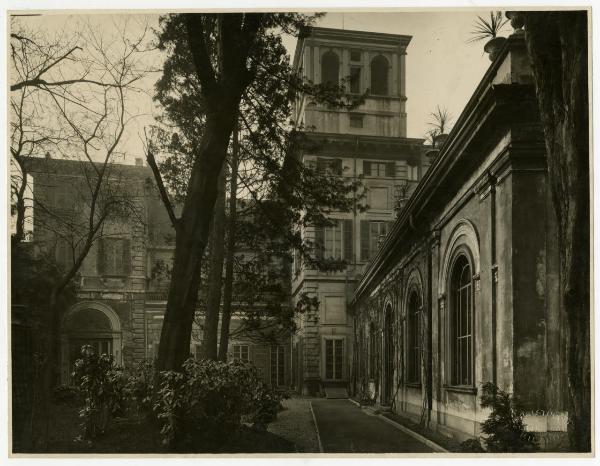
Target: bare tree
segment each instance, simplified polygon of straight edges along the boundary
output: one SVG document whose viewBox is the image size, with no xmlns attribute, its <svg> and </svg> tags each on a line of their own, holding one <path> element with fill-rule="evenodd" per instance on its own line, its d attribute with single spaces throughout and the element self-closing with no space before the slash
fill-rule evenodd
<svg viewBox="0 0 600 466">
<path fill-rule="evenodd" d="M 114 164 L 120 154 L 126 128 L 133 118 L 127 107 L 130 94 L 136 90 L 134 84 L 148 74 L 141 58 L 147 34 L 147 27 L 137 28 L 133 40 L 127 23 L 117 24 L 113 31 L 99 31 L 90 25 L 50 39 L 43 33 L 28 30 L 13 20 L 11 39 L 11 80 L 11 153 L 15 166 L 11 179 L 16 218 L 16 233 L 13 239 L 13 255 L 20 250 L 19 243 L 25 238 L 26 202 L 32 203 L 36 214 L 35 223 L 40 231 L 35 240 L 44 240 L 46 252 L 53 252 L 59 242 L 67 248 L 69 260 L 62 263 L 47 300 L 47 309 L 44 335 L 38 335 L 44 360 L 40 390 L 41 409 L 33 411 L 41 418 L 32 424 L 43 428 L 38 438 L 45 443 L 51 389 L 57 380 L 61 313 L 60 296 L 76 276 L 94 243 L 107 233 L 105 227 L 111 220 L 137 212 L 135 200 L 125 186 L 127 181 Z M 40 181 L 52 179 L 60 184 L 61 175 L 70 174 L 78 181 L 69 183 L 69 195 L 61 200 L 61 205 L 32 193 L 28 186 L 28 174 L 35 172 Z M 51 152 L 62 161 L 43 156 Z M 70 73 L 75 77 L 65 79 L 61 78 Z"/>
</svg>

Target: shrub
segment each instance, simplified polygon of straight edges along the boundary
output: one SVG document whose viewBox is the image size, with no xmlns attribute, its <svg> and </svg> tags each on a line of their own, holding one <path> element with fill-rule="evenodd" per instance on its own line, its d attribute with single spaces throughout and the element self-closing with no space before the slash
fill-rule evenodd
<svg viewBox="0 0 600 466">
<path fill-rule="evenodd" d="M 148 415 L 152 413 L 153 381 L 154 373 L 152 364 L 142 360 L 128 375 L 125 387 L 125 393 L 131 409 L 137 415 L 143 414 Z"/>
<path fill-rule="evenodd" d="M 460 448 L 459 446 L 458 452 L 467 453 L 475 453 L 486 452 L 482 447 L 478 438 L 473 439 L 469 439 L 464 441 L 460 443 Z"/>
<path fill-rule="evenodd" d="M 263 428 L 275 418 L 281 398 L 265 385 L 258 377 L 255 370 L 246 364 L 237 361 L 224 363 L 218 361 L 189 359 L 183 364 L 182 372 L 165 371 L 161 372 L 159 386 L 154 406 L 154 410 L 160 424 L 163 444 L 174 450 L 185 450 L 191 447 L 205 451 L 214 451 L 242 426 L 242 421 L 253 423 L 257 428 Z"/>
<path fill-rule="evenodd" d="M 105 432 L 111 418 L 121 415 L 125 412 L 125 378 L 121 368 L 114 365 L 113 357 L 105 354 L 99 355 L 93 353 L 91 346 L 87 345 L 81 349 L 82 358 L 76 361 L 73 375 L 74 381 L 78 386 L 84 398 L 84 405 L 79 414 L 84 420 L 82 425 L 84 437 L 89 439 Z"/>
<path fill-rule="evenodd" d="M 489 382 L 482 385 L 481 407 L 493 409 L 488 418 L 482 423 L 482 431 L 488 436 L 485 440 L 488 452 L 530 452 L 535 451 L 539 448 L 534 435 L 526 431 L 523 422 L 524 411 L 516 398 L 501 390 L 495 385 Z"/>
</svg>

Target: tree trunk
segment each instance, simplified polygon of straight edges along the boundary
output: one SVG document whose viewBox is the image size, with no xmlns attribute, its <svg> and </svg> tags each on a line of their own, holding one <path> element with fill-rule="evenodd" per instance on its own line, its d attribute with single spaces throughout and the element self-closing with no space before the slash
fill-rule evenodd
<svg viewBox="0 0 600 466">
<path fill-rule="evenodd" d="M 231 169 L 230 188 L 229 209 L 227 247 L 227 253 L 225 269 L 225 279 L 223 299 L 223 306 L 218 357 L 220 361 L 226 361 L 229 341 L 229 335 L 231 316 L 231 309 L 233 288 L 234 272 L 233 268 L 234 264 L 236 227 L 237 201 L 237 180 L 239 156 L 238 153 L 238 144 L 239 130 L 236 126 L 233 136 L 232 148 Z"/>
<path fill-rule="evenodd" d="M 590 284 L 589 165 L 589 152 L 587 12 L 583 11 L 565 12 L 524 12 L 527 45 L 532 64 L 541 117 L 545 135 L 549 177 L 558 226 L 560 251 L 560 289 L 563 309 L 567 318 L 569 409 L 568 431 L 571 448 L 576 451 L 590 451 L 591 444 L 590 336 L 590 325 L 589 288 Z"/>
<path fill-rule="evenodd" d="M 199 153 L 195 160 L 186 198 L 176 231 L 176 244 L 170 286 L 157 359 L 157 370 L 179 370 L 183 362 L 189 357 L 192 326 L 196 307 L 200 276 L 201 257 L 206 246 L 213 210 L 217 194 L 218 177 L 224 161 L 229 140 L 237 114 L 240 99 L 223 105 L 218 113 L 214 113 L 207 118 L 205 133 Z"/>
<path fill-rule="evenodd" d="M 223 278 L 223 270 L 225 239 L 225 194 L 226 166 L 223 166 L 219 179 L 219 190 L 216 202 L 213 221 L 212 243 L 210 258 L 210 267 L 208 281 L 208 290 L 207 303 L 204 316 L 204 325 L 202 347 L 202 354 L 205 359 L 217 360 L 218 327 L 222 292 Z"/>
</svg>

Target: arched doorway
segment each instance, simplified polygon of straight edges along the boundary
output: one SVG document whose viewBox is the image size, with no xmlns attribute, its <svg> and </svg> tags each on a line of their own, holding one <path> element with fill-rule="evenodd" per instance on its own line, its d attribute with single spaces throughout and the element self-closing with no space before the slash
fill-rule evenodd
<svg viewBox="0 0 600 466">
<path fill-rule="evenodd" d="M 394 393 L 393 383 L 394 375 L 394 347 L 393 330 L 394 326 L 393 321 L 393 315 L 392 306 L 388 304 L 386 308 L 384 320 L 384 343 L 383 366 L 384 371 L 383 384 L 383 402 L 387 405 L 391 404 Z"/>
<path fill-rule="evenodd" d="M 66 384 L 70 383 L 70 375 L 73 371 L 75 361 L 80 358 L 82 346 L 89 345 L 96 354 L 105 354 L 112 355 L 116 364 L 121 364 L 121 331 L 119 319 L 115 312 L 106 305 L 98 303 L 79 303 L 68 311 L 63 319 L 61 329 L 61 354 L 62 358 L 61 371 L 62 382 Z"/>
</svg>

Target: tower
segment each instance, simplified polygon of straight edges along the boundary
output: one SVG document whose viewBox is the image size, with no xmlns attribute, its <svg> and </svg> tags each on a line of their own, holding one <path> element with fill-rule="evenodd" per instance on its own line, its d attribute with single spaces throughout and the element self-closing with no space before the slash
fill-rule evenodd
<svg viewBox="0 0 600 466">
<path fill-rule="evenodd" d="M 307 227 L 301 232 L 305 238 L 322 247 L 325 257 L 345 260 L 347 264 L 345 271 L 324 273 L 306 267 L 296 257 L 293 274 L 292 289 L 295 300 L 303 293 L 318 297 L 319 309 L 317 315 L 304 315 L 299 320 L 299 331 L 294 338 L 293 365 L 295 384 L 305 393 L 311 394 L 333 387 L 345 388 L 350 382 L 353 334 L 352 318 L 347 311 L 356 284 L 364 267 L 373 256 L 392 225 L 399 204 L 415 186 L 422 170 L 422 140 L 406 138 L 406 50 L 411 36 L 313 27 L 298 41 L 294 62 L 294 68 L 315 83 L 344 84 L 349 95 L 366 95 L 363 103 L 350 111 L 311 102 L 305 95 L 296 101 L 295 118 L 301 127 L 314 129 L 306 134 L 318 142 L 319 151 L 301 154 L 303 163 L 316 163 L 317 167 L 335 168 L 344 177 L 361 178 L 367 190 L 368 209 L 364 212 L 333 212 L 331 218 L 338 222 L 332 227 Z"/>
</svg>

